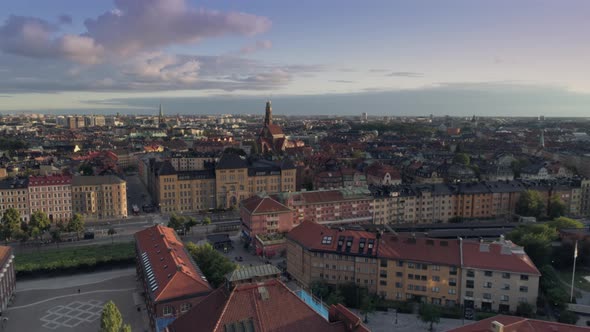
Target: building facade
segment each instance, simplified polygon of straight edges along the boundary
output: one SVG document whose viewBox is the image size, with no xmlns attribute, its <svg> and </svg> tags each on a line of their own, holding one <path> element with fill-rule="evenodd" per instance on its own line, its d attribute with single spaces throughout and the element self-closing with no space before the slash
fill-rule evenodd
<svg viewBox="0 0 590 332">
<path fill-rule="evenodd" d="M 72 186 L 71 188 L 72 177 L 67 175 L 53 175 L 55 176 L 35 177 L 30 177 L 29 182 L 28 189 L 30 208 L 29 216 L 37 211 L 41 211 L 45 213 L 52 222 L 67 222 L 71 220 L 72 216 Z"/>
<path fill-rule="evenodd" d="M 71 183 L 72 191 L 72 212 L 81 214 L 87 217 L 94 218 L 125 218 L 128 216 L 127 205 L 127 195 L 126 182 L 118 177 L 113 175 L 106 176 L 74 176 Z"/>
<path fill-rule="evenodd" d="M 30 211 L 28 185 L 28 178 L 9 178 L 4 180 L 0 181 L 0 212 L 3 214 L 8 208 L 13 208 L 19 211 L 22 221 L 27 223 L 30 219 Z"/>
</svg>

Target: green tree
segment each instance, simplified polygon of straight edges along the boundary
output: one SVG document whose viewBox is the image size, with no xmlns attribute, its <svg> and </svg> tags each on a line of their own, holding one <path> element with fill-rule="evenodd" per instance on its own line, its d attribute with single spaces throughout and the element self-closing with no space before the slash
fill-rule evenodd
<svg viewBox="0 0 590 332">
<path fill-rule="evenodd" d="M 101 319 L 100 332 L 130 332 L 131 328 L 129 324 L 124 324 L 121 313 L 113 301 L 111 300 L 104 305 L 103 310 L 101 315 Z"/>
<path fill-rule="evenodd" d="M 85 223 L 84 218 L 81 214 L 77 213 L 75 214 L 74 214 L 72 219 L 69 222 L 67 226 L 67 230 L 71 232 L 75 232 L 77 235 L 78 241 L 80 238 L 80 234 L 84 232 L 85 228 Z"/>
<path fill-rule="evenodd" d="M 79 172 L 84 176 L 92 176 L 94 173 L 94 171 L 91 165 L 87 164 L 82 164 L 79 168 Z"/>
<path fill-rule="evenodd" d="M 528 318 L 535 318 L 535 307 L 532 305 L 526 302 L 521 302 L 517 305 L 516 314 L 518 316 Z"/>
<path fill-rule="evenodd" d="M 545 206 L 541 197 L 538 191 L 530 190 L 526 190 L 522 192 L 520 197 L 516 204 L 516 213 L 520 215 L 525 216 L 539 217 L 543 214 L 545 210 Z"/>
<path fill-rule="evenodd" d="M 507 234 L 507 238 L 518 245 L 523 246 L 525 251 L 529 256 L 536 266 L 541 266 L 550 263 L 552 252 L 551 242 L 558 238 L 557 231 L 552 227 L 546 224 L 528 224 L 526 225 L 520 225 Z"/>
<path fill-rule="evenodd" d="M 61 242 L 62 238 L 62 230 L 58 227 L 54 227 L 50 232 L 52 239 L 52 241 L 56 243 L 57 248 L 59 248 L 59 243 Z"/>
<path fill-rule="evenodd" d="M 108 229 L 107 233 L 110 237 L 111 235 L 112 243 L 113 244 L 114 242 L 114 235 L 117 234 L 117 230 L 116 232 L 115 228 L 112 227 Z"/>
<path fill-rule="evenodd" d="M 210 244 L 196 245 L 190 242 L 185 245 L 187 249 L 209 282 L 216 288 L 223 284 L 225 275 L 233 271 L 237 266 L 226 257 L 213 248 Z"/>
<path fill-rule="evenodd" d="M 343 303 L 344 303 L 345 299 L 340 289 L 336 289 L 331 292 L 330 292 L 325 301 L 325 303 L 329 306 L 336 304 Z"/>
<path fill-rule="evenodd" d="M 376 302 L 374 297 L 366 292 L 362 295 L 361 299 L 360 308 L 360 313 L 365 316 L 364 317 L 364 322 L 367 323 L 368 321 L 368 315 L 376 311 Z"/>
<path fill-rule="evenodd" d="M 453 162 L 457 164 L 460 164 L 468 166 L 470 165 L 470 156 L 465 153 L 456 153 L 453 159 Z"/>
<path fill-rule="evenodd" d="M 552 195 L 549 202 L 548 213 L 549 217 L 553 219 L 558 218 L 562 216 L 566 213 L 566 206 L 565 204 L 558 195 Z"/>
<path fill-rule="evenodd" d="M 37 228 L 42 232 L 49 230 L 51 226 L 51 222 L 47 214 L 42 211 L 35 211 L 31 216 L 29 224 L 29 229 L 31 229 L 36 227 Z"/>
<path fill-rule="evenodd" d="M 184 225 L 185 219 L 183 216 L 179 216 L 174 213 L 172 213 L 169 220 L 168 227 L 169 227 L 175 230 L 179 230 L 184 229 Z"/>
<path fill-rule="evenodd" d="M 211 222 L 212 222 L 210 217 L 207 216 L 203 218 L 202 223 L 203 225 L 207 226 L 211 224 Z"/>
<path fill-rule="evenodd" d="M 430 304 L 426 303 L 422 303 L 420 307 L 419 313 L 418 315 L 421 320 L 426 323 L 429 323 L 429 331 L 433 331 L 433 324 L 436 324 L 440 322 L 440 317 L 441 315 L 440 310 L 437 306 Z"/>
<path fill-rule="evenodd" d="M 9 240 L 15 237 L 20 230 L 21 221 L 21 217 L 19 211 L 13 208 L 8 208 L 4 213 L 1 219 L 1 229 L 2 237 L 7 244 Z"/>
<path fill-rule="evenodd" d="M 185 229 L 187 232 L 191 232 L 192 228 L 198 224 L 196 218 L 192 217 L 188 217 L 184 224 Z"/>
<path fill-rule="evenodd" d="M 310 284 L 310 289 L 312 293 L 312 294 L 321 299 L 324 299 L 328 297 L 331 291 L 331 290 L 330 286 L 326 283 L 322 281 L 315 281 Z"/>
<path fill-rule="evenodd" d="M 566 228 L 584 228 L 584 224 L 581 222 L 577 220 L 565 217 L 559 217 L 549 222 L 548 225 L 558 230 Z"/>
<path fill-rule="evenodd" d="M 575 313 L 565 309 L 564 309 L 560 311 L 560 314 L 558 320 L 561 323 L 569 324 L 574 325 L 576 324 L 579 318 L 579 316 Z"/>
</svg>

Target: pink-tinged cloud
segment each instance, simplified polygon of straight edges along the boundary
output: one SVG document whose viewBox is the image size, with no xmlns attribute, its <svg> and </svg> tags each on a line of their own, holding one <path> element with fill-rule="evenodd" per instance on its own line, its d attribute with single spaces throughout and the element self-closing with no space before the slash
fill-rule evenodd
<svg viewBox="0 0 590 332">
<path fill-rule="evenodd" d="M 106 12 L 94 19 L 86 19 L 85 24 L 87 31 L 79 35 L 59 34 L 59 25 L 70 22 L 71 17 L 60 17 L 58 23 L 54 24 L 38 18 L 17 16 L 10 16 L 4 25 L 0 25 L 0 51 L 30 57 L 63 58 L 85 64 L 94 64 L 102 62 L 107 58 L 129 57 L 145 51 L 155 51 L 171 45 L 190 44 L 208 38 L 230 35 L 252 36 L 268 30 L 272 24 L 268 18 L 244 13 L 232 12 L 227 13 L 190 7 L 185 0 L 115 0 L 116 9 Z"/>
<path fill-rule="evenodd" d="M 109 50 L 122 55 L 129 55 L 145 50 L 153 50 L 173 44 L 189 44 L 197 42 L 203 39 L 227 35 L 242 35 L 249 36 L 264 32 L 270 28 L 271 22 L 268 18 L 242 13 L 231 12 L 227 13 L 203 9 L 190 8 L 185 0 L 115 0 L 117 10 L 107 12 L 95 19 L 86 20 L 87 35 Z"/>
<path fill-rule="evenodd" d="M 260 41 L 256 41 L 256 43 L 248 45 L 245 46 L 240 49 L 240 53 L 243 54 L 248 54 L 256 52 L 262 50 L 271 49 L 272 47 L 272 42 L 269 40 L 258 40 Z"/>
</svg>

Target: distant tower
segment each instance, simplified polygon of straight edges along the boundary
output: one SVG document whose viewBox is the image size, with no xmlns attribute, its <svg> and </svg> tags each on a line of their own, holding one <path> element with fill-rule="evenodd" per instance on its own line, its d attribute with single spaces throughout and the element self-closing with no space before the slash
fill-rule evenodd
<svg viewBox="0 0 590 332">
<path fill-rule="evenodd" d="M 163 123 L 164 117 L 162 105 L 160 102 L 159 108 L 158 123 L 159 125 Z"/>
<path fill-rule="evenodd" d="M 272 111 L 271 102 L 269 99 L 266 104 L 266 108 L 265 115 L 264 124 L 265 126 L 268 125 L 272 124 Z"/>
<path fill-rule="evenodd" d="M 545 148 L 544 134 L 544 130 L 542 128 L 540 136 L 540 146 L 541 148 Z"/>
</svg>

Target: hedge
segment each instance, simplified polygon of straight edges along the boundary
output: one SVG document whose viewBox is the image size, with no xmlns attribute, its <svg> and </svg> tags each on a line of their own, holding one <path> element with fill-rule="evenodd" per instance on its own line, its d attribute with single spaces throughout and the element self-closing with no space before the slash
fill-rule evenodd
<svg viewBox="0 0 590 332">
<path fill-rule="evenodd" d="M 74 247 L 69 247 L 58 249 L 45 249 L 38 252 L 24 253 L 15 255 L 15 267 L 16 275 L 20 277 L 28 277 L 67 274 L 92 271 L 97 269 L 111 267 L 118 267 L 130 265 L 135 261 L 135 251 L 133 242 L 102 245 L 98 245 Z"/>
</svg>

